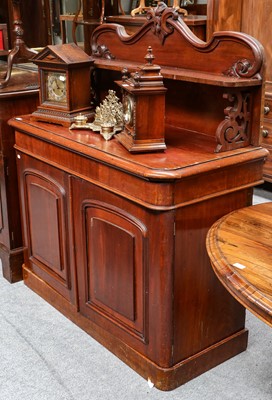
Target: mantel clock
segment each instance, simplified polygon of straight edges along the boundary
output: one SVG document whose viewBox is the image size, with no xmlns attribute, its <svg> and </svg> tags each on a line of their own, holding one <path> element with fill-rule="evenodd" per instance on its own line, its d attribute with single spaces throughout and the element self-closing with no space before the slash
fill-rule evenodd
<svg viewBox="0 0 272 400">
<path fill-rule="evenodd" d="M 32 61 L 38 65 L 40 85 L 40 104 L 37 109 L 32 115 L 32 120 L 36 120 L 54 123 L 66 126 L 70 126 L 76 116 L 82 114 L 90 118 L 93 114 L 91 103 L 91 84 L 90 79 L 93 62 L 91 58 L 84 51 L 74 44 L 65 44 L 63 45 L 49 45 L 34 57 Z"/>
<path fill-rule="evenodd" d="M 145 58 L 147 62 L 135 72 L 128 76 L 127 71 L 123 71 L 124 74 L 122 80 L 115 82 L 122 88 L 122 97 L 124 117 L 124 128 L 121 133 L 116 136 L 120 143 L 132 153 L 145 152 L 162 151 L 166 149 L 165 140 L 165 97 L 166 89 L 163 83 L 163 78 L 160 72 L 160 66 L 153 64 L 154 57 L 150 46 L 148 52 Z"/>
</svg>

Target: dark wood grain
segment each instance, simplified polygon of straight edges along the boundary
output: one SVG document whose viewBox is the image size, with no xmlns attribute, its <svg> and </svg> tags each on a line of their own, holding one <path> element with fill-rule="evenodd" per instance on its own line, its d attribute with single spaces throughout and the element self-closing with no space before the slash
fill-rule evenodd
<svg viewBox="0 0 272 400">
<path fill-rule="evenodd" d="M 3 271 L 3 276 L 11 282 L 15 282 L 22 279 L 23 248 L 21 231 L 20 214 L 20 209 L 18 195 L 18 187 L 16 165 L 15 153 L 13 148 L 15 140 L 14 130 L 8 125 L 7 121 L 13 116 L 31 112 L 35 109 L 38 103 L 38 77 L 37 72 L 18 68 L 14 68 L 8 86 L 0 90 L 0 161 L 1 165 L 0 170 L 1 195 L 0 230 L 0 256 L 2 261 Z M 4 63 L 0 69 L 0 73 L 4 71 L 6 67 Z"/>
<path fill-rule="evenodd" d="M 272 203 L 264 203 L 235 211 L 216 222 L 209 231 L 207 238 L 207 248 L 212 264 L 214 270 L 219 279 L 231 294 L 242 304 L 257 316 L 272 327 L 272 273 L 271 269 L 272 261 L 271 235 L 272 225 L 271 217 L 272 209 Z"/>
<path fill-rule="evenodd" d="M 23 38 L 28 47 L 41 47 L 52 43 L 51 23 L 49 0 L 39 1 L 25 0 L 21 2 L 21 16 L 24 32 L 24 36 Z M 2 20 L 1 22 L 5 22 L 8 24 L 9 40 L 9 49 L 13 48 L 13 43 L 15 39 L 12 10 L 12 0 L 1 0 L 0 9 L 0 13 Z"/>
<path fill-rule="evenodd" d="M 240 31 L 241 25 L 243 0 L 238 0 L 234 3 L 227 0 L 207 0 L 207 39 L 209 40 L 214 32 L 221 31 L 227 31 L 231 30 L 236 31 Z"/>
<path fill-rule="evenodd" d="M 242 33 L 216 32 L 207 44 L 193 35 L 182 19 L 177 17 L 173 9 L 167 8 L 160 13 L 155 10 L 150 12 L 144 25 L 132 35 L 128 35 L 123 26 L 115 24 L 103 24 L 94 30 L 92 37 L 92 55 L 96 69 L 97 87 L 100 95 L 104 93 L 110 84 L 108 77 L 113 75 L 117 81 L 124 66 L 131 72 L 141 65 L 151 43 L 155 61 L 160 67 L 167 88 L 166 99 L 166 122 L 177 128 L 182 128 L 192 132 L 198 132 L 203 129 L 202 134 L 216 136 L 218 144 L 215 151 L 222 151 L 236 147 L 258 144 L 260 139 L 262 86 L 260 80 L 265 67 L 262 49 L 256 40 Z M 246 139 L 247 133 L 240 131 L 244 125 L 251 132 Z M 197 110 L 198 114 L 201 118 L 192 118 L 193 109 Z M 182 91 L 183 95 L 180 100 L 182 104 L 174 100 Z M 229 137 L 235 138 L 240 134 L 244 137 L 236 142 Z M 248 122 L 243 121 L 246 114 L 249 118 Z M 227 116 L 222 122 L 222 112 Z M 209 102 L 206 98 L 213 98 L 213 103 Z M 236 119 L 238 115 L 242 116 L 241 120 Z M 196 127 L 195 122 L 202 125 Z M 237 136 L 237 127 L 239 132 Z"/>
<path fill-rule="evenodd" d="M 207 3 L 207 39 L 211 39 L 213 33 L 217 31 L 234 30 L 244 32 L 256 38 L 261 43 L 264 48 L 266 56 L 266 72 L 265 81 L 266 79 L 264 98 L 264 106 L 266 110 L 264 114 L 264 120 L 261 133 L 263 146 L 268 149 L 270 154 L 264 167 L 264 179 L 272 183 L 272 149 L 271 145 L 272 129 L 272 105 L 271 101 L 272 95 L 272 50 L 270 38 L 267 32 L 267 26 L 270 26 L 272 22 L 272 2 L 269 0 L 262 0 L 258 1 L 252 0 L 239 0 L 235 2 L 231 2 L 227 0 L 209 0 Z"/>
<path fill-rule="evenodd" d="M 217 34 L 209 45 L 192 35 L 191 31 L 167 9 L 163 17 L 159 14 L 132 36 L 126 35 L 123 26 L 104 24 L 96 30 L 91 40 L 94 63 L 93 89 L 96 101 L 103 101 L 109 89 L 117 90 L 116 81 L 121 79 L 121 69 L 125 66 L 132 70 L 142 65 L 148 46 L 152 47 L 157 63 L 163 63 L 161 71 L 167 91 L 165 102 L 165 151 L 152 154 L 132 154 L 115 138 L 107 142 L 100 135 L 88 130 L 70 130 L 65 127 L 30 120 L 29 116 L 11 119 L 10 124 L 16 131 L 16 146 L 25 251 L 24 277 L 25 283 L 84 329 L 145 378 L 151 380 L 158 389 L 171 390 L 244 350 L 247 345 L 247 331 L 245 327 L 245 309 L 224 288 L 213 273 L 205 247 L 205 239 L 209 228 L 216 220 L 234 210 L 251 205 L 253 187 L 262 182 L 263 165 L 267 152 L 259 144 L 261 97 L 264 67 L 262 50 L 254 40 L 242 34 Z M 227 136 L 232 126 L 246 119 L 246 129 L 242 141 L 235 143 Z M 154 119 L 159 112 L 155 103 L 152 118 L 144 112 L 136 116 L 143 125 L 149 127 L 151 139 Z M 239 73 L 241 55 L 248 59 L 252 68 L 245 67 L 245 73 Z M 164 37 L 157 36 L 154 24 L 165 32 Z M 225 147 L 217 151 L 218 145 Z"/>
<path fill-rule="evenodd" d="M 170 390 L 245 349 L 247 340 L 247 333 L 244 327 L 244 310 L 225 290 L 213 275 L 205 248 L 205 236 L 212 223 L 223 215 L 235 209 L 250 204 L 253 186 L 261 182 L 263 160 L 267 152 L 260 147 L 251 147 L 219 154 L 213 154 L 211 145 L 201 147 L 201 140 L 188 141 L 183 149 L 183 134 L 169 141 L 165 154 L 154 154 L 151 158 L 141 154 L 131 155 L 116 139 L 106 143 L 99 135 L 89 132 L 71 134 L 66 128 L 44 123 L 34 123 L 25 117 L 11 122 L 16 129 L 16 144 L 20 181 L 25 251 L 25 282 L 146 378 L 150 378 L 159 389 Z M 36 243 L 36 249 L 43 245 L 48 227 L 54 231 L 62 219 L 52 220 L 52 207 L 44 205 L 48 194 L 41 191 L 30 208 L 26 200 L 29 174 L 55 181 L 64 199 L 66 227 L 48 255 L 39 261 L 30 243 Z M 48 262 L 65 241 L 63 250 L 68 257 L 67 284 L 61 282 L 55 271 L 59 264 L 59 257 L 53 269 Z M 28 218 L 38 214 L 43 226 L 29 226 Z"/>
</svg>

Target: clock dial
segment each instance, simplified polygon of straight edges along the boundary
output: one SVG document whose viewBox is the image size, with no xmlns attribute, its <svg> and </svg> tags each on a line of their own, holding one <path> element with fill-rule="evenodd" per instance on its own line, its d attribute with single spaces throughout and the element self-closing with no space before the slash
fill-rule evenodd
<svg viewBox="0 0 272 400">
<path fill-rule="evenodd" d="M 125 95 L 123 102 L 124 121 L 124 123 L 127 125 L 132 126 L 133 124 L 134 105 L 134 101 L 131 95 L 126 94 L 128 95 Z"/>
<path fill-rule="evenodd" d="M 53 72 L 48 72 L 47 75 L 46 83 L 47 87 L 47 101 L 51 101 L 63 103 L 66 103 L 67 99 L 66 98 L 66 75 L 65 73 Z"/>
</svg>

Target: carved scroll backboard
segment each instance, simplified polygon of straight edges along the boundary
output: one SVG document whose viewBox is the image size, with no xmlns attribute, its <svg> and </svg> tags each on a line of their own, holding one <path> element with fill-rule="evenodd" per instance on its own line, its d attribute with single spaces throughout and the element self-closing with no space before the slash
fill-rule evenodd
<svg viewBox="0 0 272 400">
<path fill-rule="evenodd" d="M 205 73 L 218 74 L 243 78 L 259 78 L 262 73 L 263 61 L 263 49 L 257 40 L 245 34 L 237 32 L 218 32 L 214 34 L 211 40 L 207 43 L 197 38 L 187 26 L 174 8 L 168 8 L 162 1 L 157 8 L 152 8 L 147 14 L 145 23 L 134 35 L 128 35 L 124 27 L 117 24 L 102 24 L 94 31 L 91 39 L 92 55 L 96 58 L 104 58 L 141 63 L 146 53 L 146 49 L 151 45 L 156 58 L 156 63 L 161 66 L 198 71 Z"/>
</svg>

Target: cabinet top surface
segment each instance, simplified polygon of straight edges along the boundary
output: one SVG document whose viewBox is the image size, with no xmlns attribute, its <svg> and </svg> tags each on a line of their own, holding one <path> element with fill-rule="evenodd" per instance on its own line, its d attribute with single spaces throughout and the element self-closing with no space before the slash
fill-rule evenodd
<svg viewBox="0 0 272 400">
<path fill-rule="evenodd" d="M 4 98 L 20 96 L 33 93 L 33 94 L 37 94 L 39 90 L 38 75 L 37 71 L 31 67 L 27 65 L 20 67 L 13 66 L 10 81 L 6 87 L 0 89 L 0 99 L 4 99 Z M 1 77 L 5 74 L 6 70 L 6 63 L 0 63 L 0 75 Z"/>
<path fill-rule="evenodd" d="M 166 143 L 167 149 L 163 152 L 158 152 L 146 154 L 131 154 L 114 138 L 108 141 L 104 140 L 102 136 L 89 130 L 71 130 L 61 126 L 48 123 L 31 121 L 29 115 L 11 119 L 10 124 L 17 130 L 40 140 L 66 149 L 70 152 L 79 154 L 84 157 L 91 158 L 137 175 L 150 179 L 178 179 L 186 176 L 220 168 L 258 158 L 263 158 L 268 154 L 266 150 L 260 147 L 249 146 L 244 148 L 218 153 L 214 153 L 215 143 L 213 138 L 205 135 L 176 129 L 171 127 L 166 130 Z"/>
</svg>

